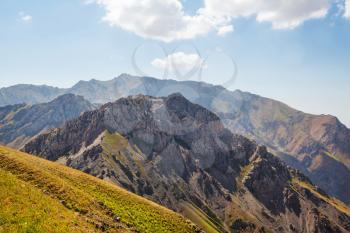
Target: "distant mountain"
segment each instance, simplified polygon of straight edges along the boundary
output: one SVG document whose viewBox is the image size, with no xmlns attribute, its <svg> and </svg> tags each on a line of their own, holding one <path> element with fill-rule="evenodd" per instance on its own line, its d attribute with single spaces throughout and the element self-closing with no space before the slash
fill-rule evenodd
<svg viewBox="0 0 350 233">
<path fill-rule="evenodd" d="M 89 80 L 91 81 L 80 81 L 72 87 L 67 89 L 47 86 L 45 85 L 39 86 L 23 84 L 13 86 L 0 89 L 0 106 L 12 105 L 25 103 L 30 104 L 46 103 L 51 101 L 61 95 L 69 93 L 82 96 L 92 103 L 98 103 L 102 104 L 114 101 L 119 98 L 134 94 L 139 94 L 145 92 L 144 83 L 142 79 L 138 80 L 132 76 L 123 73 L 120 77 L 107 81 Z"/>
<path fill-rule="evenodd" d="M 133 233 L 137 232 L 152 233 L 156 232 L 173 233 L 201 233 L 200 229 L 188 220 L 172 211 L 110 183 L 106 182 L 73 169 L 14 150 L 0 146 L 0 232 L 51 232 L 84 233 L 92 232 L 96 233 L 107 232 Z"/>
<path fill-rule="evenodd" d="M 167 97 L 154 97 L 139 95 L 120 99 L 115 102 L 106 104 L 97 110 L 86 112 L 78 118 L 68 122 L 64 126 L 40 135 L 26 145 L 23 150 L 50 160 L 59 162 L 106 180 L 113 182 L 133 192 L 142 195 L 185 215 L 207 232 L 270 232 L 346 232 L 350 230 L 350 209 L 343 204 L 312 185 L 308 179 L 297 171 L 284 165 L 278 158 L 267 152 L 265 148 L 241 136 L 235 135 L 225 128 L 218 116 L 199 105 L 193 104 L 179 94 L 173 94 Z"/>
<path fill-rule="evenodd" d="M 123 74 L 117 78 L 107 81 L 81 81 L 71 88 L 60 91 L 84 96 L 87 100 L 93 103 L 107 103 L 129 95 L 142 94 L 154 96 L 165 96 L 178 92 L 194 103 L 200 104 L 218 115 L 226 127 L 230 129 L 233 133 L 240 134 L 255 140 L 259 143 L 267 145 L 269 149 L 290 165 L 301 170 L 317 185 L 332 195 L 350 204 L 350 130 L 334 117 L 326 115 L 312 115 L 295 110 L 280 102 L 237 90 L 232 92 L 220 86 L 216 86 L 200 82 L 190 81 L 160 80 L 148 77 L 137 77 Z M 32 95 L 26 95 L 27 100 Z M 19 102 L 25 102 L 24 98 Z M 19 97 L 14 99 L 18 101 Z"/>
<path fill-rule="evenodd" d="M 32 104 L 43 103 L 48 102 L 65 93 L 64 89 L 57 88 L 44 85 L 39 86 L 33 85 L 19 84 L 21 85 L 17 85 L 5 88 L 0 88 L 0 106 L 12 105 L 17 104 L 24 104 L 22 103 Z"/>
<path fill-rule="evenodd" d="M 48 103 L 32 105 L 26 104 L 8 105 L 10 106 L 0 107 L 0 144 L 6 145 L 17 148 L 20 148 L 28 142 L 32 138 L 48 129 L 58 127 L 67 121 L 76 118 L 86 111 L 92 110 L 96 107 L 80 96 L 76 96 L 72 94 L 65 94 Z"/>
</svg>

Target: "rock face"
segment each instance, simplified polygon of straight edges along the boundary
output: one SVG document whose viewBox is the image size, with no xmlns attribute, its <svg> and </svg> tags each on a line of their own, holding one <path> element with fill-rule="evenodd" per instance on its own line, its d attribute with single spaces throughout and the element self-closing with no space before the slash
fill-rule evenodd
<svg viewBox="0 0 350 233">
<path fill-rule="evenodd" d="M 87 101 L 82 97 L 71 94 L 67 94 L 57 98 L 49 103 L 45 104 L 30 105 L 24 104 L 11 105 L 3 107 L 0 107 L 0 143 L 6 145 L 11 146 L 16 148 L 20 148 L 32 138 L 48 129 L 61 126 L 63 123 L 77 117 L 82 113 L 94 109 L 94 106 Z"/>
<path fill-rule="evenodd" d="M 19 87 L 3 88 L 0 92 L 5 97 L 4 93 L 20 93 L 7 98 L 15 103 L 48 101 L 63 92 L 81 95 L 92 103 L 107 103 L 130 95 L 141 94 L 153 96 L 167 96 L 173 93 L 178 92 L 194 103 L 199 104 L 210 110 L 219 116 L 225 126 L 234 133 L 246 136 L 255 140 L 259 143 L 267 146 L 272 152 L 283 160 L 289 165 L 301 170 L 318 186 L 325 190 L 331 195 L 336 197 L 350 205 L 350 130 L 334 117 L 326 115 L 312 115 L 295 110 L 280 102 L 237 90 L 233 92 L 229 91 L 222 87 L 191 81 L 180 82 L 172 80 L 162 80 L 146 77 L 137 77 L 123 74 L 119 77 L 108 81 L 81 81 L 71 88 L 50 91 L 40 88 L 27 92 Z M 0 96 L 0 106 L 4 104 Z M 46 97 L 44 98 L 36 98 L 37 95 Z M 39 93 L 34 95 L 32 92 Z"/>
<path fill-rule="evenodd" d="M 219 232 L 233 231 L 249 232 L 270 230 L 276 232 L 316 232 L 347 232 L 350 228 L 349 209 L 341 203 L 331 198 L 313 186 L 305 176 L 283 164 L 279 159 L 268 153 L 267 149 L 241 136 L 235 135 L 225 128 L 217 115 L 198 105 L 192 103 L 179 94 L 174 94 L 164 98 L 139 95 L 120 99 L 113 103 L 106 104 L 97 110 L 86 112 L 77 119 L 67 122 L 64 126 L 40 135 L 26 145 L 23 150 L 42 157 L 65 164 L 124 187 L 133 192 L 151 199 L 185 215 L 203 228 L 208 227 L 204 222 L 208 222 Z M 206 218 L 199 222 L 198 218 Z"/>
</svg>

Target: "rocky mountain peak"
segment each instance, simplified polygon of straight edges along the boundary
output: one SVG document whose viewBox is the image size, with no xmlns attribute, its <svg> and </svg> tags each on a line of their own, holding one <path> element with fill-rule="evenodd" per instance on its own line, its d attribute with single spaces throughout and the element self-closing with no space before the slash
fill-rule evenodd
<svg viewBox="0 0 350 233">
<path fill-rule="evenodd" d="M 73 102 L 77 102 L 79 101 L 88 103 L 88 101 L 83 98 L 85 97 L 77 95 L 76 95 L 69 93 L 67 94 L 65 94 L 58 97 L 52 101 L 50 102 L 53 104 L 63 102 L 67 102 L 67 103 L 71 102 L 75 103 Z"/>
<path fill-rule="evenodd" d="M 260 146 L 244 137 L 232 134 L 229 130 L 225 129 L 218 116 L 206 109 L 189 101 L 180 94 L 173 94 L 167 97 L 156 97 L 141 95 L 131 96 L 103 105 L 100 109 L 86 112 L 79 117 L 68 122 L 63 126 L 40 135 L 25 146 L 25 151 L 81 170 L 98 177 L 115 183 L 131 191 L 149 198 L 172 209 L 193 217 L 193 210 L 202 211 L 211 223 L 221 232 L 227 231 L 230 225 L 233 230 L 237 227 L 248 226 L 253 229 L 262 231 L 266 227 L 276 232 L 304 232 L 309 223 L 315 228 L 320 227 L 320 223 L 316 221 L 305 221 L 301 219 L 323 219 L 328 229 L 334 229 L 343 232 L 350 220 L 343 206 L 334 204 L 323 192 L 319 192 L 307 179 L 298 172 L 288 167 L 277 158 L 268 152 L 266 147 Z M 308 212 L 311 208 L 318 211 Z"/>
</svg>

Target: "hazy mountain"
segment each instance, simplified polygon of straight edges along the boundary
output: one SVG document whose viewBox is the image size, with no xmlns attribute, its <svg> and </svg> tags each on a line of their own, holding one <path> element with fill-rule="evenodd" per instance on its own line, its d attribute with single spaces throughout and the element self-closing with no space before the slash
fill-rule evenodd
<svg viewBox="0 0 350 233">
<path fill-rule="evenodd" d="M 199 105 L 193 104 L 179 94 L 174 94 L 167 97 L 134 96 L 120 99 L 113 103 L 106 104 L 97 110 L 86 112 L 77 119 L 67 122 L 63 127 L 51 130 L 39 136 L 24 147 L 25 151 L 53 161 L 57 161 L 98 177 L 115 183 L 131 191 L 149 198 L 159 203 L 182 213 L 208 232 L 258 232 L 346 232 L 350 230 L 350 211 L 345 205 L 329 196 L 312 185 L 308 179 L 295 170 L 286 166 L 262 147 L 244 137 L 232 134 L 229 130 L 225 129 L 218 116 Z"/>
<path fill-rule="evenodd" d="M 38 134 L 43 132 L 48 129 L 58 127 L 67 121 L 77 117 L 82 113 L 89 110 L 93 110 L 95 107 L 81 96 L 76 96 L 72 94 L 67 94 L 59 97 L 48 103 L 32 105 L 26 104 L 8 105 L 10 106 L 0 107 L 0 143 L 6 145 L 17 148 L 20 148 L 32 138 Z"/>
<path fill-rule="evenodd" d="M 146 91 L 143 85 L 143 79 L 136 79 L 139 77 L 134 77 L 123 73 L 120 77 L 107 81 L 89 80 L 91 81 L 80 81 L 72 87 L 67 89 L 47 86 L 45 85 L 40 86 L 23 84 L 13 86 L 0 89 L 0 106 L 12 105 L 25 103 L 30 104 L 46 103 L 51 101 L 61 95 L 69 93 L 83 96 L 84 98 L 92 103 L 102 103 L 102 104 L 113 101 L 121 97 L 144 92 Z"/>
<path fill-rule="evenodd" d="M 0 106 L 12 105 L 17 104 L 24 104 L 22 103 L 32 104 L 48 102 L 52 100 L 65 92 L 65 90 L 60 88 L 52 87 L 44 85 L 39 86 L 33 85 L 19 84 L 21 85 L 17 85 L 5 88 L 0 88 Z"/>
<path fill-rule="evenodd" d="M 73 87 L 62 91 L 84 96 L 88 101 L 95 103 L 106 103 L 129 95 L 142 94 L 154 96 L 166 96 L 172 93 L 179 92 L 192 102 L 199 104 L 216 113 L 221 119 L 225 126 L 234 133 L 241 134 L 267 146 L 272 151 L 290 165 L 301 170 L 317 185 L 331 194 L 349 204 L 350 200 L 350 131 L 333 116 L 307 114 L 291 108 L 280 102 L 237 90 L 238 91 L 229 91 L 222 87 L 199 82 L 189 81 L 160 80 L 147 77 L 136 77 L 124 74 L 119 77 L 108 81 L 81 81 Z M 22 102 L 26 100 L 23 97 Z"/>
</svg>

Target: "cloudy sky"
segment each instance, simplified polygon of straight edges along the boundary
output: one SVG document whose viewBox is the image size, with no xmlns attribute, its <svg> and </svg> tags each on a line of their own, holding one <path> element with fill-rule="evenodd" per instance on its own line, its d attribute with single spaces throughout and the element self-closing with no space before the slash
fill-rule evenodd
<svg viewBox="0 0 350 233">
<path fill-rule="evenodd" d="M 350 0 L 177 0 L 44 0 L 0 0 L 0 88 L 20 83 L 45 84 L 63 87 L 69 87 L 78 81 L 91 79 L 108 80 L 122 73 L 126 73 L 184 80 L 192 79 L 222 85 L 232 90 L 239 89 L 283 101 L 293 107 L 311 113 L 336 115 L 350 127 L 349 100 L 350 96 Z"/>
</svg>

